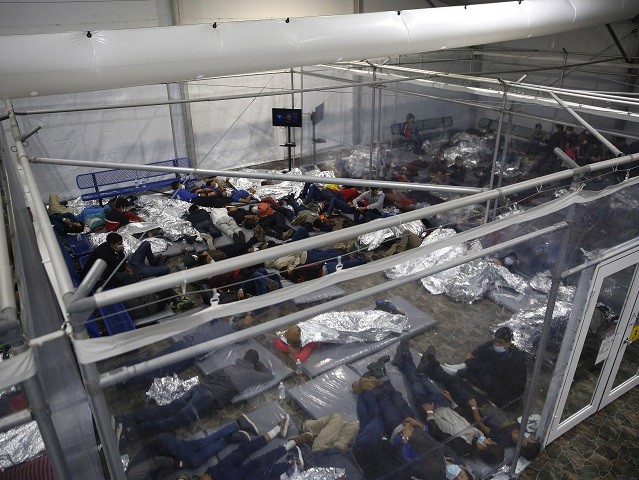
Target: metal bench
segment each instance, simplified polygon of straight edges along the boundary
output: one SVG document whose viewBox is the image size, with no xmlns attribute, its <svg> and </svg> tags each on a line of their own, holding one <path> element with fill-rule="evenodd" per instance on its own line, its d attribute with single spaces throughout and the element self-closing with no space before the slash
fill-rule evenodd
<svg viewBox="0 0 639 480">
<path fill-rule="evenodd" d="M 109 169 L 78 175 L 75 182 L 80 190 L 93 189 L 93 192 L 82 194 L 81 199 L 86 201 L 91 200 L 99 200 L 101 204 L 103 198 L 126 195 L 141 191 L 160 189 L 168 186 L 180 176 L 169 172 L 153 171 L 143 171 L 123 169 Z M 189 158 L 184 157 L 175 159 L 160 161 L 146 164 L 152 166 L 160 166 L 190 168 L 192 163 Z M 115 188 L 104 189 L 100 188 L 112 185 L 120 185 Z M 158 179 L 149 182 L 148 179 Z"/>
<path fill-rule="evenodd" d="M 453 124 L 453 120 L 451 116 L 444 117 L 439 117 L 427 119 L 416 120 L 414 124 L 420 134 L 424 131 L 426 136 L 444 132 L 451 128 Z M 413 141 L 403 138 L 403 129 L 405 122 L 390 125 L 393 138 L 398 137 L 397 143 L 405 145 L 406 150 L 413 145 Z"/>
</svg>

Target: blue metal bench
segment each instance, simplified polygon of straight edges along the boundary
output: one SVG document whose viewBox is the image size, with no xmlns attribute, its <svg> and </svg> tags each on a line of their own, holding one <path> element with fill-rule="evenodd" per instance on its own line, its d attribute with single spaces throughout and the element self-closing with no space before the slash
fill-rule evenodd
<svg viewBox="0 0 639 480">
<path fill-rule="evenodd" d="M 60 236 L 56 234 L 58 240 L 59 246 L 71 277 L 74 287 L 76 287 L 80 284 L 80 280 L 73 262 L 69 248 L 63 241 Z M 98 326 L 95 322 L 93 315 L 90 315 L 85 322 L 88 333 L 93 338 L 102 336 Z"/>
<path fill-rule="evenodd" d="M 414 124 L 416 129 L 426 138 L 435 134 L 450 130 L 453 124 L 453 120 L 451 116 L 446 116 L 420 120 L 416 120 Z M 413 144 L 412 140 L 408 140 L 403 137 L 403 129 L 405 122 L 390 125 L 391 127 L 391 132 L 393 136 L 399 137 L 396 142 L 405 144 L 406 148 L 409 148 Z"/>
<path fill-rule="evenodd" d="M 82 194 L 81 199 L 86 201 L 91 200 L 100 200 L 104 198 L 130 194 L 141 191 L 160 189 L 168 186 L 180 176 L 169 172 L 151 171 L 143 171 L 123 169 L 111 169 L 78 175 L 75 182 L 80 190 L 93 189 L 93 192 Z M 160 161 L 146 164 L 152 166 L 191 168 L 191 162 L 189 158 L 184 157 L 175 159 Z M 111 185 L 120 185 L 116 188 L 100 189 Z M 149 183 L 148 179 L 158 179 Z"/>
</svg>

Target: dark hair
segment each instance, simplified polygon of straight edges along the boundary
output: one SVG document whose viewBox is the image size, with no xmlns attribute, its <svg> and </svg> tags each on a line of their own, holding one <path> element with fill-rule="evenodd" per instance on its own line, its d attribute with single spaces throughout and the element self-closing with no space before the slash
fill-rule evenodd
<svg viewBox="0 0 639 480">
<path fill-rule="evenodd" d="M 258 224 L 254 219 L 244 219 L 242 222 L 242 226 L 245 228 L 251 229 L 255 228 Z"/>
<path fill-rule="evenodd" d="M 538 442 L 528 442 L 521 447 L 521 456 L 525 459 L 529 461 L 533 460 L 535 458 L 539 455 L 541 448 Z"/>
<path fill-rule="evenodd" d="M 503 447 L 497 444 L 493 444 L 491 445 L 487 445 L 485 449 L 477 449 L 477 454 L 479 459 L 489 464 L 494 464 L 503 462 L 504 458 L 504 451 Z M 472 442 L 475 443 L 475 440 Z"/>
<path fill-rule="evenodd" d="M 321 219 L 314 219 L 312 223 L 312 227 L 316 229 L 321 229 L 322 225 L 322 223 Z"/>
<path fill-rule="evenodd" d="M 84 227 L 81 223 L 77 222 L 73 222 L 67 226 L 67 232 L 70 233 L 79 233 L 83 232 L 84 228 Z"/>
<path fill-rule="evenodd" d="M 413 119 L 415 118 L 414 114 L 410 113 L 409 112 L 406 116 L 406 120 L 408 120 L 412 118 Z"/>
<path fill-rule="evenodd" d="M 174 190 L 176 190 L 181 187 L 179 186 L 181 185 L 179 181 L 175 181 L 171 183 L 171 188 Z"/>
<path fill-rule="evenodd" d="M 193 213 L 199 209 L 198 205 L 194 204 L 193 204 L 188 208 L 189 213 Z"/>
<path fill-rule="evenodd" d="M 509 327 L 505 326 L 504 326 L 497 329 L 494 335 L 494 338 L 498 339 L 502 339 L 510 343 L 513 339 L 513 332 Z"/>
<path fill-rule="evenodd" d="M 121 197 L 117 197 L 114 204 L 115 208 L 123 208 L 127 206 L 128 204 L 127 200 L 126 199 Z"/>
<path fill-rule="evenodd" d="M 107 234 L 106 239 L 107 244 L 111 245 L 119 243 L 123 240 L 121 235 L 115 232 L 109 232 L 111 233 Z"/>
</svg>

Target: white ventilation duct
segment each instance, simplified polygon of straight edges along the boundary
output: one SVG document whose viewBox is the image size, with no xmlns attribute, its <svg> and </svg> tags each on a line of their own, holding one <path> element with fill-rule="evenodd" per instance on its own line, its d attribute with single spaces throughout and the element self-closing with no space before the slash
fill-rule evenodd
<svg viewBox="0 0 639 480">
<path fill-rule="evenodd" d="M 9 98 L 68 93 L 190 80 L 222 75 L 243 73 L 420 52 L 513 40 L 562 32 L 632 18 L 639 12 L 639 0 L 523 0 L 513 2 L 376 13 L 237 22 L 209 25 L 198 25 L 30 35 L 0 36 L 0 97 Z"/>
</svg>

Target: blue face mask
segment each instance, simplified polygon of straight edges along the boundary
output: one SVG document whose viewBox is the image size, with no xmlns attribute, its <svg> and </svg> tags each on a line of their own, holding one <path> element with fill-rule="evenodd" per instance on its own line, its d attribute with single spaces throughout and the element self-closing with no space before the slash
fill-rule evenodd
<svg viewBox="0 0 639 480">
<path fill-rule="evenodd" d="M 506 352 L 506 348 L 502 346 L 494 345 L 493 344 L 493 348 L 495 352 L 500 353 L 504 353 Z"/>
<path fill-rule="evenodd" d="M 454 464 L 447 464 L 446 467 L 446 478 L 449 480 L 453 480 L 461 472 L 461 468 L 458 465 Z"/>
</svg>

